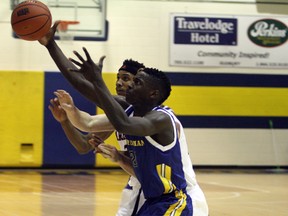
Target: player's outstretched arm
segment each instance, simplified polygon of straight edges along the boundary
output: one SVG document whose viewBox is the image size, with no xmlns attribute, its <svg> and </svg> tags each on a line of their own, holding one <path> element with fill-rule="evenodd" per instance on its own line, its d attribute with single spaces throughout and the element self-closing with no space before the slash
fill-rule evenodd
<svg viewBox="0 0 288 216">
<path fill-rule="evenodd" d="M 54 39 L 54 36 L 60 21 L 56 21 L 47 34 L 39 40 L 39 43 L 46 47 L 49 52 L 50 55 L 65 78 L 71 83 L 74 88 L 78 90 L 81 94 L 91 101 L 96 103 L 93 92 L 95 91 L 93 85 L 85 79 L 83 75 L 74 73 L 72 73 L 68 70 L 69 68 L 76 69 L 76 66 L 70 62 L 68 58 L 67 58 L 59 47 Z"/>
<path fill-rule="evenodd" d="M 98 137 L 98 139 L 105 140 L 113 133 L 113 131 L 97 132 L 85 134 L 82 133 L 72 125 L 67 116 L 66 113 L 61 107 L 59 103 L 58 98 L 55 98 L 50 100 L 50 104 L 48 108 L 49 108 L 54 118 L 60 123 L 63 130 L 66 136 L 70 142 L 80 155 L 81 154 L 85 154 L 95 149 L 95 146 L 91 146 L 89 142 L 89 140 L 93 138 Z"/>
<path fill-rule="evenodd" d="M 60 123 L 63 130 L 66 136 L 70 142 L 72 144 L 79 154 L 85 154 L 89 152 L 94 149 L 88 142 L 91 137 L 91 134 L 84 134 L 82 133 L 73 126 L 69 120 L 65 112 L 60 106 L 59 102 L 57 98 L 50 100 L 49 110 L 50 110 L 54 118 Z"/>
<path fill-rule="evenodd" d="M 106 116 L 107 115 L 101 114 L 95 115 L 93 116 L 86 112 L 80 110 L 75 106 L 72 98 L 69 93 L 63 90 L 58 90 L 53 93 L 57 96 L 57 98 L 61 106 L 65 111 L 67 115 L 68 118 L 75 127 L 85 132 L 97 132 L 110 131 L 114 131 L 114 128 Z"/>
</svg>

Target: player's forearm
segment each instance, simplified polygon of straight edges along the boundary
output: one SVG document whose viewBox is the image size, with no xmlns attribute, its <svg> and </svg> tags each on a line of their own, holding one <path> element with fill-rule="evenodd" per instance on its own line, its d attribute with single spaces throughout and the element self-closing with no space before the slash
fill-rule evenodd
<svg viewBox="0 0 288 216">
<path fill-rule="evenodd" d="M 124 133 L 127 128 L 126 129 L 126 124 L 129 120 L 129 119 L 122 107 L 120 105 L 113 97 L 109 91 L 106 85 L 101 76 L 101 78 L 96 80 L 92 82 L 97 92 L 98 97 L 99 99 L 99 103 L 104 111 L 106 115 L 116 130 Z"/>
<path fill-rule="evenodd" d="M 89 113 L 79 110 L 75 105 L 73 108 L 69 109 L 66 110 L 66 113 L 69 120 L 72 124 L 72 125 L 82 131 L 87 132 L 110 132 L 110 134 L 115 130 L 113 126 L 105 114 L 91 115 Z"/>
<path fill-rule="evenodd" d="M 70 122 L 71 121 L 67 120 L 60 123 L 64 132 L 66 136 L 70 142 L 72 144 L 79 154 L 85 154 L 93 150 L 93 148 L 88 142 L 88 135 L 85 135 L 83 134 L 74 127 L 73 126 Z"/>
<path fill-rule="evenodd" d="M 72 124 L 75 127 L 82 131 L 87 132 L 91 132 L 91 124 L 92 119 L 91 115 L 85 112 L 80 110 L 76 107 L 74 105 L 73 109 L 67 110 L 66 111 L 67 116 L 69 120 Z"/>
<path fill-rule="evenodd" d="M 76 69 L 76 67 L 64 54 L 55 41 L 56 40 L 51 40 L 47 46 L 46 47 L 49 52 L 50 55 L 57 66 L 58 68 L 66 79 L 70 82 L 72 86 L 76 89 L 85 97 L 91 101 L 97 103 L 97 100 L 95 100 L 93 92 L 94 92 L 94 88 L 92 84 L 88 81 L 85 79 L 83 75 L 78 73 L 70 72 L 69 69 Z"/>
<path fill-rule="evenodd" d="M 119 158 L 117 162 L 118 165 L 126 172 L 130 175 L 136 177 L 135 174 L 132 164 L 131 159 L 123 153 L 121 152 L 119 152 L 120 157 Z"/>
</svg>

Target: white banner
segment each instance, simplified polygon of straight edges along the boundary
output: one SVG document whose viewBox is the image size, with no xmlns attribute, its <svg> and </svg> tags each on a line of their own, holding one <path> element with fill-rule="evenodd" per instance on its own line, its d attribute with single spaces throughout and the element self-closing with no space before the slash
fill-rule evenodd
<svg viewBox="0 0 288 216">
<path fill-rule="evenodd" d="M 170 57 L 170 66 L 219 67 L 229 67 L 272 68 L 288 68 L 288 47 L 287 42 L 288 36 L 287 31 L 288 17 L 280 16 L 229 16 L 176 14 L 171 14 Z"/>
</svg>

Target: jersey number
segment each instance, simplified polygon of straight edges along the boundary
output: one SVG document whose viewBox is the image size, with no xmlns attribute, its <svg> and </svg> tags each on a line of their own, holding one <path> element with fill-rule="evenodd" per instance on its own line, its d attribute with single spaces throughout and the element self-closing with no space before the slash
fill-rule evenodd
<svg viewBox="0 0 288 216">
<path fill-rule="evenodd" d="M 132 162 L 133 167 L 138 167 L 136 159 L 136 155 L 134 151 L 130 150 L 129 153 L 130 158 Z"/>
</svg>

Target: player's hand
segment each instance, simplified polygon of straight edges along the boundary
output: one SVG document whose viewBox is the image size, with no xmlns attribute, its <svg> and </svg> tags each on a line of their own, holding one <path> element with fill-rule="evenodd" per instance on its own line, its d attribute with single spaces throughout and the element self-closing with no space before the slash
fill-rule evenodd
<svg viewBox="0 0 288 216">
<path fill-rule="evenodd" d="M 53 93 L 57 96 L 57 97 L 61 107 L 67 112 L 73 111 L 75 108 L 75 106 L 72 98 L 69 93 L 64 90 L 58 90 Z"/>
<path fill-rule="evenodd" d="M 60 20 L 56 20 L 58 21 L 55 21 L 53 25 L 50 29 L 48 33 L 40 39 L 38 40 L 40 44 L 44 45 L 42 46 L 47 46 L 52 39 L 54 39 L 55 32 L 57 31 L 57 28 L 61 21 Z"/>
<path fill-rule="evenodd" d="M 94 133 L 92 133 L 90 139 L 89 138 L 88 142 L 93 148 L 97 148 L 99 144 L 104 143 L 104 140 L 102 139 Z"/>
<path fill-rule="evenodd" d="M 121 156 L 119 152 L 116 148 L 117 147 L 107 144 L 103 144 L 105 143 L 98 145 L 98 149 L 102 150 L 101 151 L 101 154 L 103 157 L 108 159 L 113 162 L 118 162 Z"/>
<path fill-rule="evenodd" d="M 70 71 L 79 73 L 83 74 L 86 79 L 90 81 L 94 81 L 101 77 L 102 70 L 103 66 L 103 61 L 104 63 L 105 56 L 102 56 L 99 60 L 98 64 L 94 63 L 95 62 L 91 59 L 90 55 L 85 47 L 83 47 L 83 50 L 86 56 L 86 60 L 76 51 L 73 52 L 77 57 L 80 61 L 77 61 L 71 58 L 68 59 L 77 66 L 80 68 L 78 69 L 69 69 Z"/>
<path fill-rule="evenodd" d="M 103 139 L 102 139 L 96 135 L 97 134 L 92 133 L 90 139 L 89 138 L 88 142 L 95 150 L 94 149 L 94 153 L 103 153 L 98 147 L 98 145 L 103 143 L 104 145 L 104 143 Z"/>
<path fill-rule="evenodd" d="M 48 107 L 52 114 L 55 119 L 60 123 L 65 121 L 68 120 L 66 113 L 62 108 L 60 105 L 58 98 L 55 98 L 50 100 L 50 105 Z"/>
</svg>

